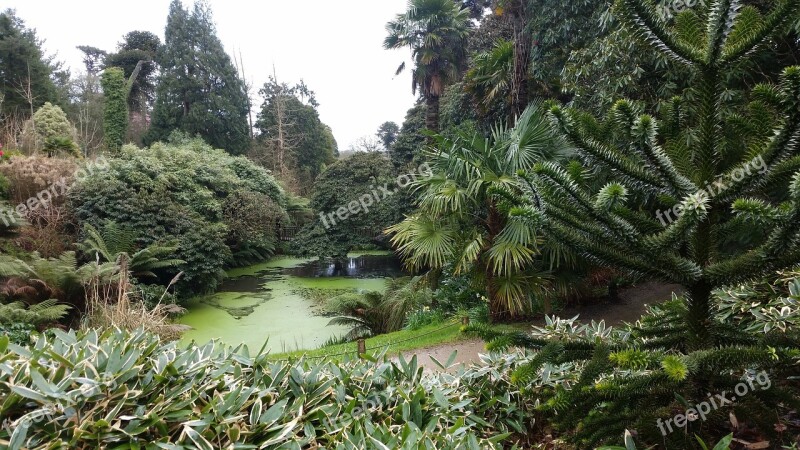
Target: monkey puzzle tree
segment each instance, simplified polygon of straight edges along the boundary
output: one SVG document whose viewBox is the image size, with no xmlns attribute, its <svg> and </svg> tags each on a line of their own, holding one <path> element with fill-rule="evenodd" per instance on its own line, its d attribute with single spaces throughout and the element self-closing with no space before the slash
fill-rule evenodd
<svg viewBox="0 0 800 450">
<path fill-rule="evenodd" d="M 780 417 L 778 402 L 797 407 L 797 391 L 787 392 L 786 378 L 800 353 L 798 330 L 748 333 L 715 315 L 716 289 L 772 275 L 800 261 L 800 67 L 785 67 L 779 85 L 757 85 L 743 98 L 726 97 L 727 73 L 741 69 L 797 16 L 799 0 L 778 0 L 766 15 L 734 0 L 713 0 L 705 9 L 681 12 L 673 26 L 664 25 L 650 0 L 617 0 L 614 11 L 638 38 L 689 70 L 693 80 L 687 92 L 662 104 L 662 121 L 641 113 L 641 108 L 628 101 L 618 101 L 602 122 L 578 111 L 555 106 L 549 111 L 555 123 L 577 148 L 583 160 L 614 180 L 594 194 L 575 173 L 551 162 L 540 162 L 523 178 L 524 199 L 510 215 L 525 218 L 531 226 L 596 262 L 641 276 L 683 284 L 686 294 L 648 314 L 625 335 L 588 328 L 567 337 L 486 334 L 496 347 L 520 345 L 539 350 L 537 358 L 516 373 L 519 382 L 533 379 L 545 363 L 574 364 L 584 369 L 574 386 L 553 390 L 541 409 L 551 413 L 559 425 L 576 432 L 575 439 L 585 446 L 621 435 L 625 428 L 634 428 L 653 443 L 665 443 L 669 449 L 690 447 L 692 433 L 720 431 L 732 409 L 720 408 L 682 432 L 666 435 L 661 421 L 705 399 L 708 393 L 731 391 L 756 370 L 766 370 L 775 383 L 769 391 L 752 392 L 733 407 L 738 417 L 756 424 L 762 433 L 774 433 Z"/>
</svg>

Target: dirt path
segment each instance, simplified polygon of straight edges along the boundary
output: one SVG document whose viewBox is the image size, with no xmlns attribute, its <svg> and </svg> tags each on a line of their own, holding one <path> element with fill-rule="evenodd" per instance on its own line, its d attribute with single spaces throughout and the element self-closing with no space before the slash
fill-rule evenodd
<svg viewBox="0 0 800 450">
<path fill-rule="evenodd" d="M 580 314 L 580 320 L 585 322 L 605 320 L 607 325 L 619 325 L 625 322 L 633 322 L 639 319 L 645 310 L 645 305 L 650 305 L 662 302 L 670 299 L 673 292 L 680 292 L 682 288 L 678 285 L 666 285 L 661 283 L 649 282 L 632 288 L 625 289 L 620 292 L 620 301 L 593 304 L 582 307 L 574 307 L 563 310 L 558 315 L 564 318 L 571 318 Z M 478 355 L 486 353 L 483 340 L 478 339 L 472 339 L 456 343 L 415 350 L 403 353 L 406 360 L 416 354 L 421 366 L 431 370 L 442 370 L 430 359 L 432 357 L 445 364 L 453 351 L 458 352 L 454 364 L 467 364 L 481 361 Z M 530 325 L 544 325 L 543 319 Z"/>
</svg>

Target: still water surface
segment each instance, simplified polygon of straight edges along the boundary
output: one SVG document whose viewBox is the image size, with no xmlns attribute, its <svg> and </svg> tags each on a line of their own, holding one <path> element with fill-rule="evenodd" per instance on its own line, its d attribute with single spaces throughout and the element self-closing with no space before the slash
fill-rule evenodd
<svg viewBox="0 0 800 450">
<path fill-rule="evenodd" d="M 274 353 L 304 349 L 318 348 L 331 338 L 346 334 L 347 328 L 327 325 L 330 319 L 319 314 L 319 306 L 300 294 L 309 289 L 330 291 L 332 295 L 341 290 L 360 290 L 383 291 L 385 287 L 385 278 L 402 276 L 401 264 L 391 253 L 383 252 L 350 253 L 347 259 L 339 261 L 322 261 L 314 259 L 278 258 L 257 265 L 228 271 L 229 277 L 218 292 L 210 296 L 195 299 L 188 305 L 188 312 L 179 322 L 194 328 L 184 334 L 183 343 L 194 341 L 201 344 L 217 338 L 230 345 L 247 344 L 253 354 L 267 342 L 267 349 Z"/>
</svg>

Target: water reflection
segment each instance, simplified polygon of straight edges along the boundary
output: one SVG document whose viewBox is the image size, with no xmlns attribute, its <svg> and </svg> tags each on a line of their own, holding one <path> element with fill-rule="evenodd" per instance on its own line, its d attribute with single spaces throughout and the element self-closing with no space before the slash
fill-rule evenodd
<svg viewBox="0 0 800 450">
<path fill-rule="evenodd" d="M 402 263 L 393 255 L 366 255 L 357 257 L 350 257 L 343 259 L 335 259 L 315 260 L 293 268 L 284 269 L 283 274 L 307 278 L 336 277 L 359 278 L 379 278 L 403 276 Z"/>
</svg>

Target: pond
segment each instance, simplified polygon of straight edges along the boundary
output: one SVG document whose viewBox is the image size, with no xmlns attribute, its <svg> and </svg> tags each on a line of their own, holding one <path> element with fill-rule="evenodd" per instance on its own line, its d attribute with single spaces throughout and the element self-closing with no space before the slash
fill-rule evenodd
<svg viewBox="0 0 800 450">
<path fill-rule="evenodd" d="M 194 341 L 201 344 L 217 338 L 229 345 L 247 344 L 253 354 L 267 342 L 266 348 L 272 353 L 319 348 L 329 340 L 344 334 L 349 330 L 343 327 L 327 325 L 331 318 L 323 316 L 321 305 L 311 297 L 333 296 L 347 290 L 384 291 L 385 278 L 403 276 L 401 264 L 390 252 L 351 253 L 347 259 L 339 261 L 322 261 L 315 259 L 278 258 L 253 266 L 231 270 L 217 294 L 193 299 L 187 307 L 188 313 L 180 319 L 180 323 L 194 328 L 184 334 L 183 343 Z"/>
</svg>

